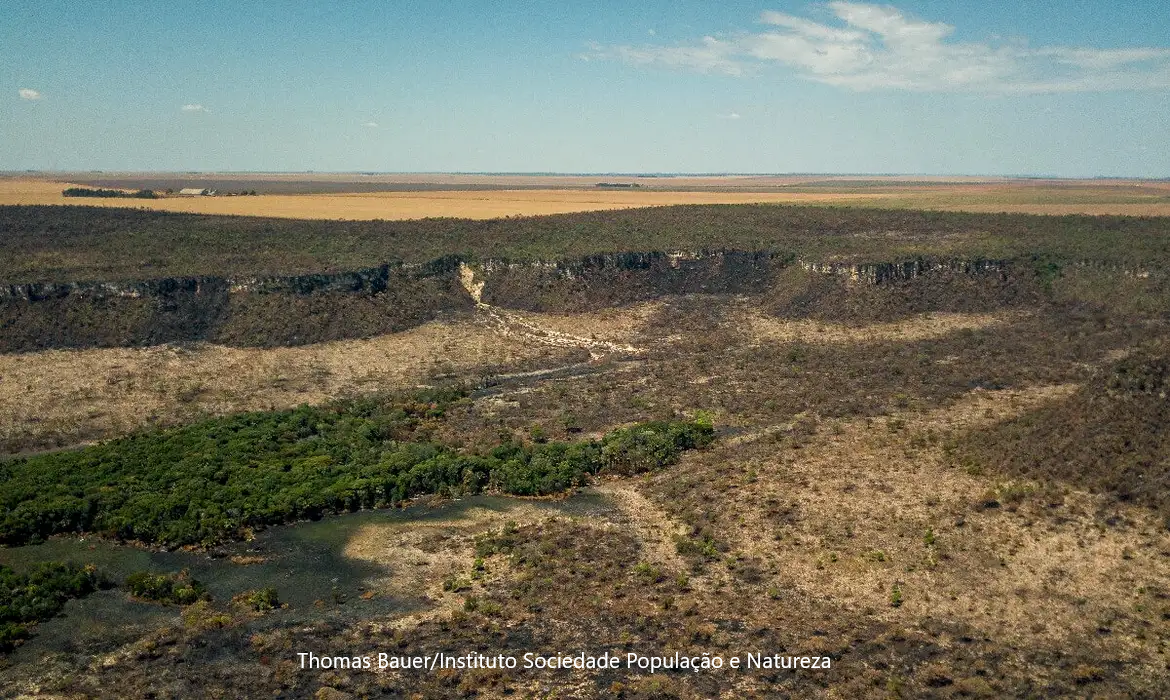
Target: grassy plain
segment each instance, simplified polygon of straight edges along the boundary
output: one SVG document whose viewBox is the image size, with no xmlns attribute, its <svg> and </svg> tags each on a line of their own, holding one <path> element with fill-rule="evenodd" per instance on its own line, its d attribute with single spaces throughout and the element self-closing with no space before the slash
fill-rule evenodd
<svg viewBox="0 0 1170 700">
<path fill-rule="evenodd" d="M 383 183 L 396 191 L 367 191 L 380 185 L 365 178 L 350 183 L 341 178 L 329 181 L 330 193 L 264 194 L 253 197 L 171 197 L 133 202 L 62 197 L 61 192 L 70 182 L 18 177 L 0 178 L 0 204 L 64 204 L 106 206 L 129 206 L 158 211 L 311 219 L 390 220 L 448 217 L 480 219 L 689 204 L 728 204 L 761 203 L 816 204 L 947 211 L 1154 216 L 1170 216 L 1170 181 L 1092 181 L 869 178 L 865 179 L 795 177 L 643 178 L 636 189 L 603 189 L 593 186 L 594 181 L 639 181 L 635 178 L 578 177 L 510 178 L 429 178 L 422 176 L 399 176 Z M 152 179 L 127 176 L 125 180 L 98 177 L 84 180 L 133 188 L 152 185 Z M 186 181 L 176 175 L 172 184 L 196 182 L 200 188 L 216 181 L 201 175 Z M 229 179 L 242 190 L 254 183 L 246 179 Z M 295 188 L 298 177 L 276 180 Z M 347 184 L 360 191 L 345 192 Z"/>
<path fill-rule="evenodd" d="M 788 203 L 829 203 L 859 199 L 873 200 L 874 196 L 854 193 L 714 192 L 674 192 L 631 190 L 580 189 L 393 192 L 283 195 L 273 194 L 242 197 L 167 197 L 155 200 L 134 201 L 63 197 L 60 191 L 70 184 L 35 180 L 0 180 L 0 204 L 62 204 L 133 207 L 148 210 L 206 214 L 258 216 L 300 219 L 367 220 L 404 220 L 446 217 L 470 219 L 486 219 L 687 204 Z"/>
</svg>

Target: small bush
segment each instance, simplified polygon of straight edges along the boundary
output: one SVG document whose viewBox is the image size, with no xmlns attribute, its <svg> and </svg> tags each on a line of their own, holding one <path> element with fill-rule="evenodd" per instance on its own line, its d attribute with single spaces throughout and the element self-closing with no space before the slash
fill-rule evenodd
<svg viewBox="0 0 1170 700">
<path fill-rule="evenodd" d="M 264 612 L 278 608 L 281 606 L 276 589 L 272 587 L 266 587 L 264 588 L 247 592 L 240 597 L 241 602 L 254 611 L 260 612 Z"/>
<path fill-rule="evenodd" d="M 663 576 L 659 569 L 646 562 L 641 562 L 634 567 L 633 572 L 635 576 L 645 583 L 650 584 L 656 583 L 662 580 Z"/>
<path fill-rule="evenodd" d="M 209 600 L 210 597 L 202 583 L 189 577 L 186 571 L 175 574 L 156 574 L 146 571 L 138 571 L 129 575 L 125 582 L 126 589 L 136 598 L 165 604 L 189 605 L 201 600 Z"/>
</svg>

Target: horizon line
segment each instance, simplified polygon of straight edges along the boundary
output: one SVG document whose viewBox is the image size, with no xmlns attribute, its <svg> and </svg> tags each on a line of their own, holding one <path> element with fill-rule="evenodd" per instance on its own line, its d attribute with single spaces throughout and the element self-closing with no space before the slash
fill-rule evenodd
<svg viewBox="0 0 1170 700">
<path fill-rule="evenodd" d="M 1073 176 L 1039 173 L 939 173 L 917 172 L 794 172 L 675 171 L 497 171 L 427 170 L 394 171 L 352 170 L 240 170 L 72 169 L 21 169 L 17 170 L 0 170 L 0 176 L 92 174 L 122 175 L 133 174 L 184 175 L 327 175 L 395 176 L 428 175 L 530 177 L 616 177 L 639 178 L 728 177 L 844 177 L 893 178 L 897 177 L 1010 179 L 1029 180 L 1064 180 L 1075 181 L 1108 180 L 1169 181 L 1170 176 L 1106 175 Z"/>
</svg>

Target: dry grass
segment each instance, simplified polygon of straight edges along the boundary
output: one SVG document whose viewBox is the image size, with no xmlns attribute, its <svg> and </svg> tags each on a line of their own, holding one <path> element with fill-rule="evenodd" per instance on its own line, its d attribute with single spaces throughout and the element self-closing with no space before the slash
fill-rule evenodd
<svg viewBox="0 0 1170 700">
<path fill-rule="evenodd" d="M 590 178 L 553 178 L 521 179 L 501 177 L 489 180 L 521 186 L 546 185 L 551 189 L 398 191 L 320 194 L 270 194 L 251 197 L 168 197 L 156 200 L 64 198 L 60 191 L 71 184 L 35 178 L 0 178 L 0 204 L 63 204 L 139 208 L 180 212 L 308 219 L 386 220 L 443 217 L 478 219 L 690 204 L 789 203 L 979 212 L 1002 212 L 1048 214 L 1106 214 L 1148 216 L 1170 216 L 1170 183 L 1126 181 L 969 181 L 906 182 L 905 178 L 811 181 L 794 178 L 663 178 L 641 188 L 626 190 L 597 189 L 589 185 Z M 429 186 L 456 185 L 456 179 L 411 177 Z"/>
<path fill-rule="evenodd" d="M 366 339 L 263 349 L 210 345 L 58 350 L 0 356 L 0 402 L 0 446 L 54 447 L 119 435 L 158 421 L 174 422 L 202 415 L 320 403 L 343 395 L 413 386 L 441 374 L 474 375 L 480 368 L 512 365 L 542 358 L 555 363 L 562 353 L 585 347 L 598 357 L 635 343 L 671 344 L 672 338 L 645 338 L 646 328 L 666 302 L 656 301 L 580 314 L 552 314 L 506 311 L 483 305 L 474 320 L 434 322 L 407 331 Z M 854 326 L 775 319 L 745 306 L 739 310 L 745 342 L 859 344 L 897 340 L 905 342 L 941 337 L 960 330 L 979 330 L 1020 320 L 1020 314 L 926 314 L 900 322 Z"/>
<path fill-rule="evenodd" d="M 369 583 L 370 589 L 381 595 L 389 595 L 405 599 L 424 597 L 439 605 L 409 619 L 414 623 L 432 617 L 437 613 L 453 609 L 463 600 L 451 591 L 444 591 L 444 580 L 467 572 L 469 562 L 474 558 L 473 540 L 476 535 L 502 527 L 507 522 L 531 524 L 549 516 L 548 511 L 537 508 L 527 501 L 516 499 L 502 508 L 465 508 L 452 515 L 429 516 L 425 519 L 371 524 L 361 528 L 346 543 L 343 553 L 348 558 L 373 563 L 387 570 L 387 576 Z M 397 620 L 395 626 L 403 626 L 408 620 Z"/>
<path fill-rule="evenodd" d="M 583 347 L 600 352 L 614 343 L 633 340 L 660 304 L 656 302 L 583 314 L 517 313 L 483 305 L 474 320 L 434 322 L 406 331 L 362 340 L 337 341 L 304 346 L 268 348 L 236 348 L 212 344 L 52 351 L 0 355 L 0 390 L 0 427 L 0 445 L 57 446 L 122 434 L 160 419 L 172 422 L 200 415 L 319 403 L 345 395 L 413 386 L 441 374 L 474 375 L 479 368 L 507 366 L 541 359 L 555 362 L 564 352 Z"/>
<path fill-rule="evenodd" d="M 676 549 L 675 540 L 687 534 L 687 527 L 671 517 L 638 490 L 635 485 L 626 480 L 611 480 L 597 486 L 595 490 L 608 498 L 626 519 L 639 543 L 646 560 L 661 567 L 682 571 L 686 569 L 686 563 Z"/>
<path fill-rule="evenodd" d="M 1132 528 L 1101 528 L 1093 495 L 1064 488 L 1059 491 L 1058 517 L 1047 516 L 1053 495 L 1031 490 L 1037 485 L 1005 483 L 990 476 L 967 473 L 951 465 L 940 446 L 918 440 L 929 431 L 939 434 L 985 426 L 1070 394 L 1076 386 L 1060 385 L 1021 391 L 975 392 L 949 409 L 843 423 L 797 452 L 777 450 L 759 433 L 753 447 L 742 441 L 726 445 L 727 458 L 714 460 L 727 470 L 751 469 L 754 475 L 748 500 L 737 502 L 733 548 L 778 567 L 777 585 L 831 601 L 843 609 L 897 621 L 932 618 L 959 621 L 1011 644 L 1067 646 L 1074 639 L 1095 636 L 1099 627 L 1114 629 L 1109 643 L 1121 655 L 1145 656 L 1151 650 L 1141 637 L 1143 615 L 1130 615 L 1137 605 L 1149 607 L 1161 583 L 1170 579 L 1170 563 L 1160 554 L 1170 550 L 1170 535 L 1146 512 L 1136 508 L 1125 514 Z M 772 500 L 798 516 L 779 521 L 763 506 Z M 1001 508 L 979 509 L 976 503 L 991 494 L 1003 501 Z M 898 583 L 905 602 L 892 608 L 890 598 L 893 585 Z"/>
<path fill-rule="evenodd" d="M 556 333 L 650 348 L 637 362 L 602 361 L 577 377 L 499 384 L 489 396 L 451 412 L 448 420 L 470 444 L 479 428 L 493 440 L 504 427 L 525 438 L 533 424 L 559 431 L 557 420 L 572 411 L 585 431 L 701 405 L 720 411 L 716 423 L 730 434 L 705 451 L 689 452 L 668 469 L 634 479 L 603 480 L 597 488 L 608 506 L 555 514 L 531 501 L 364 527 L 345 546 L 345 556 L 385 566 L 388 575 L 366 582 L 367 593 L 423 603 L 421 612 L 373 618 L 328 633 L 291 625 L 251 637 L 252 643 L 271 635 L 271 649 L 353 650 L 364 644 L 422 654 L 438 649 L 528 650 L 536 644 L 559 649 L 779 651 L 835 653 L 833 676 L 727 674 L 708 687 L 702 674 L 662 675 L 680 697 L 761 696 L 883 697 L 908 682 L 904 696 L 960 696 L 1059 695 L 1047 686 L 1127 696 L 1165 687 L 1170 535 L 1151 512 L 1058 484 L 1022 483 L 961 465 L 946 447 L 967 431 L 978 431 L 1068 397 L 1083 378 L 1074 373 L 996 378 L 1012 388 L 927 392 L 933 385 L 966 386 L 983 371 L 951 375 L 950 369 L 975 360 L 980 332 L 1014 348 L 1025 331 L 1047 342 L 1043 358 L 1023 351 L 1013 358 L 1025 365 L 1099 357 L 1067 352 L 1073 341 L 1045 325 L 1056 310 L 917 315 L 897 322 L 850 326 L 769 318 L 744 298 L 679 297 L 587 314 L 516 313 L 493 321 L 483 305 L 477 321 L 429 326 L 383 338 L 294 349 L 250 350 L 198 347 L 185 359 L 179 349 L 96 351 L 0 357 L 4 383 L 28 361 L 54 380 L 30 401 L 3 391 L 1 421 L 41 399 L 81 414 L 102 402 L 158 401 L 167 411 L 173 387 L 86 400 L 74 391 L 101 389 L 112 364 L 143 358 L 131 373 L 145 378 L 235 375 L 237 401 L 315 400 L 348 387 L 411 382 L 433 370 L 440 353 L 458 369 L 530 356 Z M 512 690 L 582 698 L 600 693 L 585 674 L 552 678 L 517 673 Z M 483 573 L 475 574 L 474 537 L 511 519 L 520 525 L 519 549 L 487 556 Z M 908 392 L 881 412 L 818 413 L 840 392 L 875 393 Z M 359 695 L 370 678 L 395 684 L 382 690 L 402 695 L 435 677 L 386 675 L 334 679 Z M 776 373 L 786 343 L 833 357 L 833 374 L 821 374 L 813 356 Z M 116 671 L 142 678 L 180 666 L 162 656 L 132 659 Z M 242 654 L 231 658 L 231 672 L 263 679 L 268 664 Z M 752 405 L 783 397 L 785 391 L 818 396 L 819 404 Z M 698 541 L 705 531 L 719 547 L 701 558 L 676 542 Z M 853 382 L 852 375 L 892 372 L 885 383 Z M 489 612 L 466 610 L 472 596 L 495 607 Z M 287 387 L 265 386 L 278 371 L 291 377 Z M 583 414 L 587 406 L 604 402 L 597 422 Z M 626 696 L 663 697 L 659 685 Z M 487 698 L 501 694 L 502 683 L 476 691 Z M 873 352 L 891 360 L 888 366 L 864 362 Z M 881 344 L 911 348 L 905 357 L 882 349 Z M 440 696 L 444 689 L 432 684 L 419 695 Z M 453 577 L 465 582 L 454 592 L 442 584 Z M 473 690 L 477 675 L 457 679 Z M 930 339 L 940 348 L 912 347 Z"/>
<path fill-rule="evenodd" d="M 925 313 L 912 318 L 894 322 L 863 325 L 845 325 L 821 322 L 805 319 L 794 320 L 777 318 L 748 311 L 744 313 L 744 329 L 755 342 L 795 342 L 839 344 L 844 343 L 874 343 L 895 341 L 910 342 L 938 338 L 963 330 L 982 330 L 1020 321 L 1024 317 L 1020 312 L 978 313 Z"/>
<path fill-rule="evenodd" d="M 302 403 L 317 403 L 342 395 L 412 386 L 436 374 L 464 371 L 486 365 L 508 364 L 538 357 L 548 352 L 545 347 L 500 336 L 481 326 L 435 322 L 407 331 L 364 340 L 340 341 L 307 346 L 260 349 L 207 345 L 48 351 L 0 356 L 0 444 L 66 444 L 124 433 L 163 417 L 172 422 L 204 413 L 288 407 Z"/>
<path fill-rule="evenodd" d="M 635 342 L 645 325 L 663 306 L 662 301 L 651 301 L 618 308 L 606 308 L 590 313 L 537 313 L 509 311 L 516 317 L 530 322 L 550 331 L 615 343 L 630 344 Z"/>
</svg>

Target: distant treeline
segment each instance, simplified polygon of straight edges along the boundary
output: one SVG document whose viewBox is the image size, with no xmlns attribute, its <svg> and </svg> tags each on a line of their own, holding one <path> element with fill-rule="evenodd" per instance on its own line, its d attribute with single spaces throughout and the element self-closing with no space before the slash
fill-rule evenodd
<svg viewBox="0 0 1170 700">
<path fill-rule="evenodd" d="M 706 445 L 714 438 L 709 422 L 653 422 L 613 431 L 600 440 L 537 444 L 509 441 L 475 450 L 458 449 L 432 440 L 430 436 L 450 404 L 464 397 L 458 390 L 436 390 L 397 397 L 367 397 L 319 407 L 304 406 L 290 410 L 246 413 L 210 419 L 189 426 L 139 434 L 74 451 L 46 454 L 0 463 L 0 543 L 18 545 L 56 534 L 91 532 L 120 539 L 172 545 L 210 545 L 247 536 L 248 529 L 361 509 L 392 506 L 416 496 L 431 494 L 458 496 L 490 491 L 527 496 L 550 494 L 581 485 L 598 472 L 633 474 L 672 464 L 682 451 Z"/>
<path fill-rule="evenodd" d="M 71 187 L 62 191 L 63 196 L 68 197 L 113 198 L 155 199 L 158 196 L 152 190 L 142 189 L 135 192 L 126 192 L 121 190 L 96 188 Z"/>
</svg>

